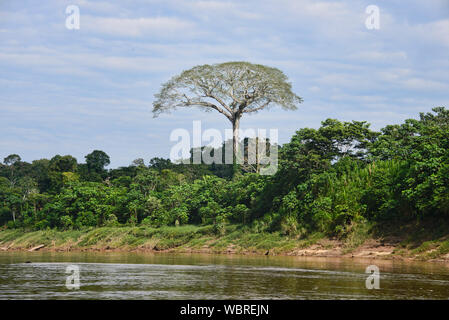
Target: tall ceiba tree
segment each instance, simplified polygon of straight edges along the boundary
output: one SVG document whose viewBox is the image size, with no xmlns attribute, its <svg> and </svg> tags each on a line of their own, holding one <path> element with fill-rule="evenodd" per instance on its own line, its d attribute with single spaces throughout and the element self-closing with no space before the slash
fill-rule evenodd
<svg viewBox="0 0 449 320">
<path fill-rule="evenodd" d="M 155 100 L 153 104 L 153 114 L 156 118 L 161 112 L 168 112 L 179 107 L 198 107 L 206 111 L 215 110 L 222 114 L 232 123 L 233 131 L 233 158 L 235 164 L 239 140 L 239 126 L 241 117 L 247 113 L 255 113 L 259 111 L 276 105 L 288 110 L 295 110 L 302 99 L 294 93 L 286 75 L 278 69 L 262 65 L 245 62 L 229 62 L 218 64 L 197 66 L 183 72 L 162 85 L 160 92 L 155 95 Z"/>
</svg>

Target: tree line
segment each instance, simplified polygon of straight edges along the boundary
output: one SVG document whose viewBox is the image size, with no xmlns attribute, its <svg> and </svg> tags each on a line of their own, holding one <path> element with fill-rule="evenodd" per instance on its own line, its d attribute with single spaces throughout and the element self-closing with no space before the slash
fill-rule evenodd
<svg viewBox="0 0 449 320">
<path fill-rule="evenodd" d="M 324 120 L 318 129 L 304 128 L 297 131 L 289 142 L 279 147 L 279 169 L 273 176 L 262 176 L 240 165 L 238 175 L 233 165 L 203 164 L 194 165 L 172 163 L 169 159 L 152 158 L 147 165 L 143 159 L 136 159 L 130 165 L 108 170 L 110 158 L 104 151 L 96 150 L 85 156 L 85 163 L 79 163 L 76 158 L 67 155 L 25 162 L 16 154 L 8 155 L 0 166 L 0 225 L 4 228 L 25 228 L 31 230 L 54 228 L 65 230 L 99 226 L 148 225 L 156 227 L 170 225 L 197 224 L 212 225 L 217 234 L 225 232 L 227 224 L 243 224 L 261 232 L 280 231 L 287 235 L 298 235 L 313 231 L 320 231 L 332 235 L 342 235 L 349 231 L 354 223 L 369 221 L 376 223 L 388 221 L 394 223 L 443 217 L 449 215 L 449 110 L 439 107 L 428 113 L 420 113 L 419 119 L 407 119 L 402 124 L 388 125 L 374 132 L 366 121 L 345 122 L 334 119 Z"/>
</svg>

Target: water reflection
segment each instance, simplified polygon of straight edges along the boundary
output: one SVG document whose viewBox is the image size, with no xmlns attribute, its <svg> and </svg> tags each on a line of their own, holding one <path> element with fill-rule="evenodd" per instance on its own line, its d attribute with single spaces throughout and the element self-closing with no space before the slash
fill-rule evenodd
<svg viewBox="0 0 449 320">
<path fill-rule="evenodd" d="M 379 261 L 331 258 L 321 258 L 265 256 L 156 254 L 116 253 L 54 253 L 48 252 L 26 253 L 8 253 L 0 253 L 0 299 L 449 299 L 449 272 L 447 265 L 434 263 L 409 263 L 397 261 Z M 72 291 L 66 288 L 66 267 L 71 264 L 79 265 L 81 286 L 80 290 Z M 365 268 L 371 264 L 377 264 L 381 273 L 379 290 L 368 290 L 365 286 L 366 277 Z"/>
</svg>

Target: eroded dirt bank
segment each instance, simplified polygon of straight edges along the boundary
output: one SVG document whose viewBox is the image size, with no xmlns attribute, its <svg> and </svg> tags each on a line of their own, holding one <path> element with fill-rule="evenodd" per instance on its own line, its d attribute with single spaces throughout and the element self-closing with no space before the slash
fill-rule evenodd
<svg viewBox="0 0 449 320">
<path fill-rule="evenodd" d="M 99 228 L 81 231 L 56 231 L 52 230 L 28 232 L 17 230 L 6 230 L 0 231 L 0 251 L 43 251 L 66 252 L 72 251 L 109 252 L 166 252 L 220 254 L 269 255 L 332 257 L 364 258 L 390 260 L 392 259 L 418 261 L 449 262 L 449 245 L 446 239 L 441 239 L 430 241 L 425 241 L 419 244 L 406 244 L 404 238 L 398 237 L 371 238 L 367 237 L 351 244 L 346 240 L 331 239 L 317 236 L 299 240 L 290 238 L 276 234 L 256 234 L 234 231 L 222 236 L 212 235 L 200 228 L 184 228 L 159 230 L 137 227 L 123 227 L 121 228 Z"/>
</svg>

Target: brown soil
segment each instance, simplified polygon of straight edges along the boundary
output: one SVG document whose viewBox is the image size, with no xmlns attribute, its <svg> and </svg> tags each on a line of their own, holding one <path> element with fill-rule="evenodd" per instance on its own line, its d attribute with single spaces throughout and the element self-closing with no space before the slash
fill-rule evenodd
<svg viewBox="0 0 449 320">
<path fill-rule="evenodd" d="M 215 254 L 265 255 L 317 257 L 333 257 L 356 258 L 366 258 L 380 260 L 404 260 L 411 261 L 424 259 L 409 255 L 398 255 L 395 251 L 398 247 L 399 240 L 393 239 L 388 241 L 371 239 L 354 249 L 350 250 L 345 247 L 344 243 L 338 240 L 331 240 L 327 239 L 318 241 L 317 243 L 305 248 L 297 248 L 287 251 L 265 250 L 242 249 L 233 244 L 222 250 L 218 250 L 207 245 L 198 248 L 182 247 L 160 250 L 157 247 L 145 246 L 134 248 L 123 247 L 119 248 L 103 247 L 87 247 L 83 248 L 68 246 L 64 247 L 48 246 L 33 250 L 36 251 L 65 252 L 129 252 L 152 253 L 158 252 L 175 253 L 192 253 Z M 430 259 L 426 261 L 434 262 L 449 262 L 449 253 L 436 259 Z M 15 251 L 29 251 L 29 248 L 21 248 L 1 247 L 0 250 L 12 252 Z"/>
</svg>

